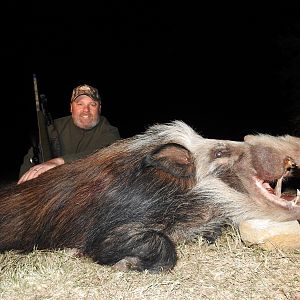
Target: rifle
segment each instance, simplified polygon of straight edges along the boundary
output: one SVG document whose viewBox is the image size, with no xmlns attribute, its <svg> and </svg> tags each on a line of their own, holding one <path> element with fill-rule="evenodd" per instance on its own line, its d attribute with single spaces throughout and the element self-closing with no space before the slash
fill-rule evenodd
<svg viewBox="0 0 300 300">
<path fill-rule="evenodd" d="M 35 97 L 36 111 L 37 115 L 38 133 L 38 138 L 32 139 L 33 151 L 34 155 L 31 160 L 32 163 L 37 164 L 44 162 L 54 157 L 60 156 L 60 146 L 57 132 L 55 128 L 53 120 L 47 108 L 47 97 L 43 94 L 39 95 L 37 85 L 37 79 L 35 74 L 33 74 L 33 78 Z"/>
</svg>

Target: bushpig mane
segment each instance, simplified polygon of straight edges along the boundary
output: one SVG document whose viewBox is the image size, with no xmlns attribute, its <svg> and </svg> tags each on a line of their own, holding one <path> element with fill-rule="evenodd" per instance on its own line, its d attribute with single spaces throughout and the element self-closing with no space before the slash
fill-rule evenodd
<svg viewBox="0 0 300 300">
<path fill-rule="evenodd" d="M 254 179 L 258 174 L 271 176 L 272 172 L 278 174 L 272 179 L 278 179 L 283 171 L 282 163 L 286 157 L 295 157 L 300 148 L 299 139 L 287 136 L 279 138 L 261 135 L 246 137 L 244 142 L 210 139 L 203 138 L 194 130 L 182 121 L 176 120 L 170 123 L 153 125 L 144 132 L 133 137 L 121 140 L 82 159 L 51 169 L 35 179 L 18 185 L 13 184 L 0 190 L 0 251 L 15 250 L 27 252 L 34 248 L 47 249 L 74 248 L 101 264 L 111 265 L 120 270 L 144 270 L 157 271 L 172 269 L 177 262 L 176 244 L 183 241 L 190 241 L 201 235 L 211 243 L 221 234 L 221 227 L 229 222 L 235 224 L 245 219 L 258 218 L 271 218 L 279 220 L 297 219 L 300 215 L 298 205 L 288 210 L 278 199 L 265 201 L 268 196 L 259 191 Z M 269 153 L 274 161 L 265 166 L 263 160 Z"/>
</svg>

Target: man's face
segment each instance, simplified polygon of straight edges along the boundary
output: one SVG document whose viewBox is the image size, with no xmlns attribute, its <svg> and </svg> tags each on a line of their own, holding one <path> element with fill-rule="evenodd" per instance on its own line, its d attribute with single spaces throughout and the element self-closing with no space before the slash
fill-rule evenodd
<svg viewBox="0 0 300 300">
<path fill-rule="evenodd" d="M 100 118 L 101 108 L 101 104 L 97 101 L 94 100 L 87 96 L 83 95 L 78 97 L 71 103 L 71 105 L 70 109 L 72 116 L 73 120 L 76 126 L 83 129 L 90 129 L 94 127 L 98 124 Z"/>
</svg>

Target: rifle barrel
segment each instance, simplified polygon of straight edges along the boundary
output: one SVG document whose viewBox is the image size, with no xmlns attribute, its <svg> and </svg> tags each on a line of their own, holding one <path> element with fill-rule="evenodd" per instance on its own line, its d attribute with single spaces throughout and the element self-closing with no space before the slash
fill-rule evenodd
<svg viewBox="0 0 300 300">
<path fill-rule="evenodd" d="M 47 100 L 44 94 L 39 95 L 37 85 L 37 78 L 35 74 L 33 74 L 33 78 L 35 97 L 37 118 L 38 130 L 38 136 L 39 140 L 38 142 L 39 160 L 39 164 L 53 158 L 53 155 L 60 155 L 60 147 L 59 143 L 58 134 L 54 127 L 51 116 L 47 111 L 46 104 L 47 106 Z M 54 142 L 51 140 L 55 140 L 55 152 L 53 147 Z M 55 138 L 52 137 L 55 136 Z"/>
</svg>

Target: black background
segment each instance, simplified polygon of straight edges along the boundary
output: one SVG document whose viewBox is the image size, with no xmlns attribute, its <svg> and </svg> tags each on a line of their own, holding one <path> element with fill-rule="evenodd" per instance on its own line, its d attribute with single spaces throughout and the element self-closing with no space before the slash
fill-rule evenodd
<svg viewBox="0 0 300 300">
<path fill-rule="evenodd" d="M 298 29 L 300 17 L 293 9 L 280 9 L 270 12 L 225 12 L 201 11 L 195 7 L 167 5 L 155 5 L 151 2 L 110 2 L 99 8 L 87 5 L 64 7 L 46 7 L 36 3 L 26 8 L 30 11 L 24 15 L 13 3 L 9 9 L 17 12 L 3 27 L 2 45 L 3 54 L 1 96 L 2 116 L 0 120 L 1 132 L 1 181 L 16 180 L 20 163 L 30 144 L 29 135 L 36 125 L 35 103 L 32 76 L 37 75 L 39 92 L 47 96 L 49 109 L 54 119 L 69 114 L 69 101 L 73 87 L 85 83 L 98 87 L 103 99 L 102 112 L 120 131 L 121 135 L 125 138 L 145 130 L 148 126 L 158 122 L 167 122 L 176 119 L 185 121 L 205 137 L 236 140 L 242 140 L 245 134 L 260 132 L 274 134 L 293 133 L 290 124 L 291 113 L 296 97 L 297 68 L 292 63 L 298 49 Z"/>
</svg>

